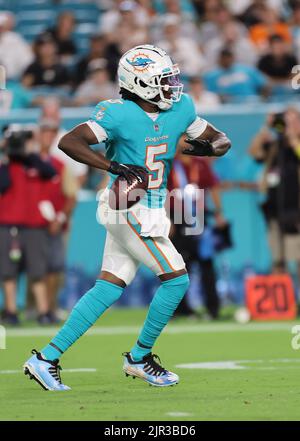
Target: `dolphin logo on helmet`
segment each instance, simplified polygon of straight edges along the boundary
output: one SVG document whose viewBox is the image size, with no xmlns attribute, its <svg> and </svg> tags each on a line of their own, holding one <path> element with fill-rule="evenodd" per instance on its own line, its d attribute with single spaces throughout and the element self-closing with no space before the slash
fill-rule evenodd
<svg viewBox="0 0 300 441">
<path fill-rule="evenodd" d="M 151 45 L 141 45 L 133 48 L 126 52 L 120 59 L 118 70 L 118 77 L 120 87 L 125 89 L 138 96 L 146 101 L 157 105 L 162 110 L 167 110 L 171 108 L 174 103 L 180 101 L 183 90 L 183 85 L 179 80 L 179 75 L 180 71 L 178 65 L 174 64 L 169 55 L 161 48 Z"/>
<path fill-rule="evenodd" d="M 155 63 L 156 62 L 148 58 L 136 57 L 138 58 L 134 59 L 131 61 L 127 58 L 126 57 L 126 61 L 130 64 L 135 67 L 140 67 L 144 68 L 151 64 Z"/>
</svg>

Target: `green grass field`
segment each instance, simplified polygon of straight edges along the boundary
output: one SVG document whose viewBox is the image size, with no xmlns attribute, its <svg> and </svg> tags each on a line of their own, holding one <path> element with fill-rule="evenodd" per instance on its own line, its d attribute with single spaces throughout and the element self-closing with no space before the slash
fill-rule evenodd
<svg viewBox="0 0 300 441">
<path fill-rule="evenodd" d="M 246 325 L 239 325 L 229 321 L 214 323 L 193 322 L 182 319 L 171 323 L 158 342 L 154 352 L 159 354 L 165 366 L 179 374 L 181 379 L 180 385 L 170 388 L 153 388 L 138 379 L 126 378 L 122 371 L 122 352 L 130 349 L 137 335 L 137 331 L 145 316 L 145 310 L 110 310 L 93 329 L 91 333 L 83 337 L 62 359 L 63 381 L 73 389 L 69 392 L 59 393 L 44 391 L 22 374 L 21 367 L 32 348 L 40 349 L 54 332 L 53 328 L 24 327 L 18 330 L 8 330 L 7 349 L 0 351 L 0 420 L 145 420 L 149 421 L 204 420 L 300 420 L 299 382 L 300 352 L 292 349 L 291 344 L 293 323 L 250 323 Z M 190 363 L 198 364 L 188 368 L 181 367 Z M 82 369 L 93 369 L 89 372 Z"/>
</svg>

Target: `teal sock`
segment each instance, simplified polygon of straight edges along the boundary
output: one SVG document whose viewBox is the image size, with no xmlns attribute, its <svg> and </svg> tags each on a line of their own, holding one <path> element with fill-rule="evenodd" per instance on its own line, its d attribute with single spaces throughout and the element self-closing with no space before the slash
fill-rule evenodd
<svg viewBox="0 0 300 441">
<path fill-rule="evenodd" d="M 97 280 L 93 288 L 90 289 L 78 302 L 73 309 L 69 317 L 61 329 L 46 347 L 45 347 L 40 351 L 47 360 L 53 360 L 59 358 L 78 338 L 82 336 L 111 305 L 119 299 L 123 291 L 123 288 L 104 280 Z"/>
<path fill-rule="evenodd" d="M 174 313 L 187 290 L 189 285 L 189 278 L 187 273 L 183 275 L 167 281 L 164 281 L 155 294 L 153 299 L 150 305 L 147 317 L 137 342 L 131 351 L 132 358 L 136 361 L 140 360 L 150 352 L 156 340 Z"/>
</svg>

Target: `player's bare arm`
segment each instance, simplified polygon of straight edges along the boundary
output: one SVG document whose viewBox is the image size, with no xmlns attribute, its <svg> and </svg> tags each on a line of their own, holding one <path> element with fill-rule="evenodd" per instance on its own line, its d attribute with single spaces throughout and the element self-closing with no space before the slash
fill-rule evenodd
<svg viewBox="0 0 300 441">
<path fill-rule="evenodd" d="M 202 134 L 198 138 L 194 139 L 185 139 L 186 144 L 187 142 L 191 146 L 183 148 L 183 153 L 186 154 L 196 156 L 212 156 L 219 157 L 225 155 L 231 147 L 231 142 L 225 133 L 221 132 L 212 125 L 208 123 L 206 128 Z"/>
<path fill-rule="evenodd" d="M 140 167 L 132 165 L 120 164 L 114 161 L 111 161 L 105 158 L 103 154 L 99 152 L 96 152 L 89 146 L 98 144 L 98 140 L 93 132 L 87 124 L 78 125 L 62 137 L 59 143 L 59 148 L 71 158 L 86 165 L 107 171 L 113 174 L 123 176 L 128 182 L 135 178 L 139 180 L 143 180 L 143 176 L 139 172 Z"/>
<path fill-rule="evenodd" d="M 90 166 L 104 170 L 108 170 L 110 166 L 110 161 L 102 154 L 93 150 L 90 146 L 99 143 L 95 135 L 92 131 L 87 124 L 82 124 L 77 126 L 70 131 L 62 137 L 59 143 L 59 148 L 70 157 L 75 160 Z"/>
</svg>

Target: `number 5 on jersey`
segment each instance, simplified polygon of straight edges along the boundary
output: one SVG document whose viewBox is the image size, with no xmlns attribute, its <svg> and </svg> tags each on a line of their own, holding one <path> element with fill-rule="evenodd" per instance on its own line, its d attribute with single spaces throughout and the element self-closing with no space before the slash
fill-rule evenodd
<svg viewBox="0 0 300 441">
<path fill-rule="evenodd" d="M 165 166 L 164 162 L 160 159 L 156 159 L 156 156 L 167 153 L 168 146 L 165 142 L 164 144 L 149 146 L 146 147 L 146 160 L 145 164 L 147 168 L 150 172 L 148 189 L 157 189 L 162 185 L 164 176 Z"/>
</svg>

